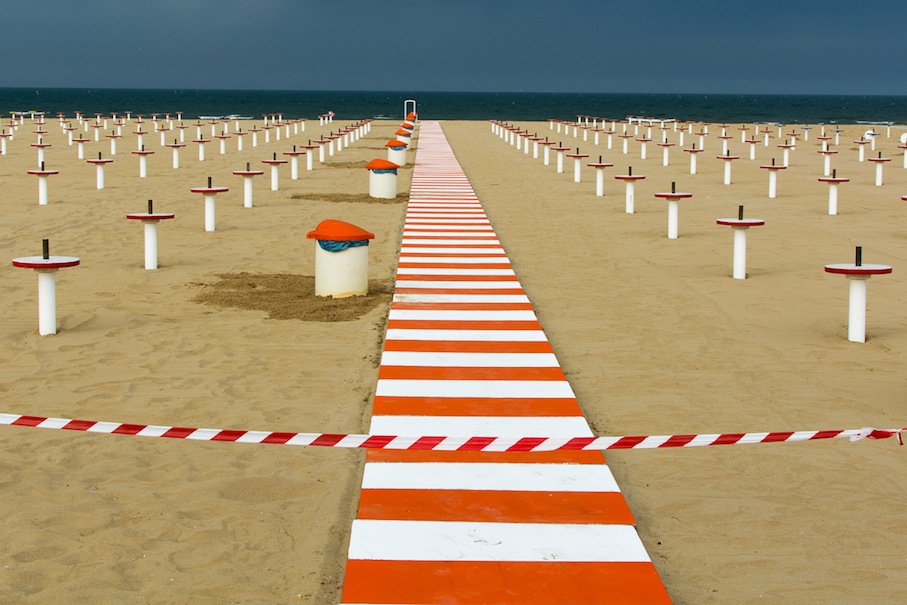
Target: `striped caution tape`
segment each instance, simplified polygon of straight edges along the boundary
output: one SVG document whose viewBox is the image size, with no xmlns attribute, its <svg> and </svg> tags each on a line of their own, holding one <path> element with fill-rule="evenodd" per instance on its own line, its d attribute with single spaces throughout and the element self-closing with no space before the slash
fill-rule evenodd
<svg viewBox="0 0 907 605">
<path fill-rule="evenodd" d="M 903 446 L 902 434 L 907 428 L 893 429 L 864 428 L 860 429 L 832 430 L 641 436 L 556 437 L 430 436 L 406 436 L 255 431 L 132 424 L 8 414 L 0 414 L 0 424 L 5 425 L 81 431 L 85 432 L 221 442 L 370 449 L 490 452 L 545 452 L 563 450 L 645 449 L 810 441 L 823 439 L 848 438 L 851 442 L 867 438 L 876 439 L 895 437 Z"/>
</svg>

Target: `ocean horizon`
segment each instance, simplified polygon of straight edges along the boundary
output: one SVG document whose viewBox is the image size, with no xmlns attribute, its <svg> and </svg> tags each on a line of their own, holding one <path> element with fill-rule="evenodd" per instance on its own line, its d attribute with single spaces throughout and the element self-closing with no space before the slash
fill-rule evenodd
<svg viewBox="0 0 907 605">
<path fill-rule="evenodd" d="M 371 119 L 403 119 L 405 100 L 414 99 L 420 118 L 442 120 L 488 120 L 537 121 L 552 118 L 571 120 L 581 115 L 618 119 L 634 116 L 709 122 L 832 123 L 907 124 L 907 96 L 883 95 L 818 95 L 734 94 L 488 92 L 354 91 L 326 90 L 316 91 L 294 90 L 64 88 L 0 88 L 0 110 L 7 114 L 18 111 L 39 111 L 50 115 L 83 113 L 87 115 L 131 112 L 140 115 L 181 113 L 184 119 L 233 115 L 257 119 L 266 114 L 282 114 L 287 118 L 313 118 L 332 111 L 340 120 Z"/>
</svg>

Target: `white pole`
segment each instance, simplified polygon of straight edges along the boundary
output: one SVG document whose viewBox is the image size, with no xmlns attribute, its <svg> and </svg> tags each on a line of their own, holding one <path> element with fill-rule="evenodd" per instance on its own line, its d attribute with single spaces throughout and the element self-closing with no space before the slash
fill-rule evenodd
<svg viewBox="0 0 907 605">
<path fill-rule="evenodd" d="M 101 162 L 96 165 L 96 188 L 99 190 L 104 189 L 105 184 L 104 171 L 104 166 Z"/>
<path fill-rule="evenodd" d="M 158 266 L 157 237 L 157 220 L 144 220 L 144 261 L 146 270 L 156 270 Z"/>
<path fill-rule="evenodd" d="M 777 170 L 769 170 L 769 190 L 768 197 L 772 199 L 776 198 L 777 182 Z"/>
<path fill-rule="evenodd" d="M 830 215 L 837 215 L 838 199 L 838 187 L 837 183 L 829 183 L 828 213 Z"/>
<path fill-rule="evenodd" d="M 55 269 L 38 269 L 38 291 L 39 313 L 39 335 L 56 334 L 56 307 L 55 284 Z"/>
<path fill-rule="evenodd" d="M 626 180 L 626 213 L 630 214 L 634 213 L 634 208 L 635 188 L 633 180 Z"/>
<path fill-rule="evenodd" d="M 596 196 L 600 197 L 603 196 L 604 186 L 604 168 L 596 168 Z"/>
<path fill-rule="evenodd" d="M 869 276 L 863 275 L 846 275 L 850 281 L 849 296 L 849 308 L 848 341 L 865 343 L 866 304 L 867 280 Z"/>
<path fill-rule="evenodd" d="M 746 231 L 749 227 L 734 227 L 733 274 L 733 279 L 746 279 Z"/>
<path fill-rule="evenodd" d="M 668 202 L 668 239 L 677 239 L 679 230 L 679 205 L 677 200 L 669 199 Z"/>
<path fill-rule="evenodd" d="M 205 230 L 209 232 L 215 231 L 215 194 L 204 194 L 205 214 Z"/>
<path fill-rule="evenodd" d="M 243 176 L 244 186 L 244 207 L 249 208 L 253 208 L 253 185 L 251 176 Z"/>
<path fill-rule="evenodd" d="M 46 175 L 38 175 L 38 189 L 39 205 L 48 205 L 48 180 Z"/>
<path fill-rule="evenodd" d="M 271 164 L 271 191 L 278 191 L 278 164 Z"/>
</svg>

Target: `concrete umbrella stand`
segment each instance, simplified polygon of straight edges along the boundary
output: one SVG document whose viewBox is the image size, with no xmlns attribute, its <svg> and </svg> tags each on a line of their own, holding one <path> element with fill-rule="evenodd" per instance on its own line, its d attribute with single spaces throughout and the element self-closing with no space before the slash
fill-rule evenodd
<svg viewBox="0 0 907 605">
<path fill-rule="evenodd" d="M 130 152 L 134 155 L 137 155 L 139 158 L 139 178 L 146 178 L 147 174 L 147 157 L 154 154 L 154 151 L 149 150 L 145 150 L 144 146 L 139 150 Z"/>
<path fill-rule="evenodd" d="M 788 168 L 790 159 L 790 150 L 795 148 L 795 145 L 789 142 L 790 141 L 785 141 L 785 143 L 776 145 L 776 147 L 782 149 L 782 165 Z"/>
<path fill-rule="evenodd" d="M 861 137 L 860 140 L 854 141 L 852 142 L 858 146 L 858 162 L 865 162 L 865 146 L 871 142 L 863 137 Z"/>
<path fill-rule="evenodd" d="M 903 157 L 903 167 L 907 170 L 907 133 L 905 133 L 900 136 L 899 140 L 900 144 L 897 147 L 904 150 Z"/>
<path fill-rule="evenodd" d="M 98 152 L 98 159 L 89 159 L 87 162 L 96 166 L 96 188 L 101 191 L 105 186 L 105 178 L 104 169 L 106 164 L 113 162 L 113 159 L 103 159 L 100 152 Z"/>
<path fill-rule="evenodd" d="M 690 174 L 693 175 L 697 174 L 697 154 L 705 151 L 701 148 L 697 148 L 695 144 L 690 148 L 683 149 L 683 151 L 690 154 Z"/>
<path fill-rule="evenodd" d="M 550 166 L 550 151 L 551 147 L 555 144 L 553 141 L 546 140 L 539 142 L 543 149 L 543 166 Z"/>
<path fill-rule="evenodd" d="M 831 173 L 831 162 L 832 156 L 837 154 L 838 152 L 834 150 L 827 149 L 823 149 L 816 152 L 823 156 L 823 176 L 829 176 Z"/>
<path fill-rule="evenodd" d="M 261 160 L 262 163 L 270 166 L 270 185 L 272 191 L 279 191 L 279 166 L 289 162 L 286 160 L 280 160 L 276 158 L 276 152 L 274 151 L 272 159 Z"/>
<path fill-rule="evenodd" d="M 198 161 L 201 162 L 205 161 L 205 145 L 211 141 L 200 136 L 192 141 L 193 142 L 198 144 Z"/>
<path fill-rule="evenodd" d="M 775 164 L 775 160 L 773 157 L 771 165 L 764 165 L 760 166 L 761 169 L 765 169 L 769 171 L 769 183 L 768 196 L 771 200 L 777 197 L 777 175 L 779 171 L 788 168 L 785 166 Z"/>
<path fill-rule="evenodd" d="M 30 145 L 37 150 L 37 162 L 40 166 L 45 160 L 45 149 L 53 146 L 47 143 L 43 143 L 43 136 L 39 136 L 37 142 Z"/>
<path fill-rule="evenodd" d="M 868 158 L 869 161 L 875 164 L 875 186 L 882 186 L 883 182 L 883 169 L 884 163 L 891 161 L 891 157 L 882 157 L 882 152 L 880 151 L 877 157 Z"/>
<path fill-rule="evenodd" d="M 253 208 L 253 178 L 264 174 L 264 172 L 259 170 L 251 170 L 250 163 L 247 162 L 245 170 L 233 171 L 233 174 L 243 177 L 243 188 L 244 194 L 243 199 L 245 208 Z"/>
<path fill-rule="evenodd" d="M 309 140 L 308 144 L 299 146 L 306 151 L 306 171 L 312 171 L 314 167 L 314 162 L 315 150 L 319 149 L 320 145 L 316 144 L 313 144 L 311 140 Z"/>
<path fill-rule="evenodd" d="M 733 262 L 733 268 L 732 275 L 734 279 L 746 279 L 746 231 L 751 227 L 764 225 L 765 221 L 761 219 L 744 218 L 744 206 L 740 205 L 738 208 L 738 216 L 735 218 L 720 218 L 716 221 L 718 225 L 730 226 L 734 233 Z"/>
<path fill-rule="evenodd" d="M 818 181 L 828 183 L 829 187 L 828 206 L 828 215 L 838 215 L 838 187 L 840 183 L 850 182 L 848 178 L 838 177 L 836 175 L 836 170 L 833 170 L 831 176 L 826 176 L 818 178 Z"/>
<path fill-rule="evenodd" d="M 671 188 L 671 192 L 661 192 L 653 194 L 657 198 L 666 199 L 668 203 L 668 239 L 677 239 L 679 235 L 679 200 L 692 197 L 692 193 L 686 192 L 676 192 L 676 183 L 672 181 Z"/>
<path fill-rule="evenodd" d="M 114 130 L 104 136 L 109 139 L 110 143 L 110 155 L 115 157 L 117 149 L 117 139 L 122 137 Z"/>
<path fill-rule="evenodd" d="M 862 264 L 862 247 L 856 247 L 855 262 L 851 264 L 833 264 L 825 265 L 824 270 L 829 273 L 845 275 L 850 282 L 849 293 L 848 340 L 853 342 L 865 343 L 867 280 L 873 275 L 889 274 L 893 270 L 891 266 L 878 264 Z"/>
<path fill-rule="evenodd" d="M 584 154 L 580 153 L 578 147 L 575 153 L 567 154 L 567 157 L 574 159 L 574 182 L 579 183 L 581 182 L 581 170 L 582 160 L 588 157 L 588 154 Z"/>
<path fill-rule="evenodd" d="M 552 149 L 557 152 L 556 165 L 556 172 L 559 174 L 564 172 L 564 161 L 565 153 L 571 148 L 565 147 L 559 144 L 560 145 Z"/>
<path fill-rule="evenodd" d="M 306 152 L 301 150 L 297 150 L 297 146 L 295 144 L 292 150 L 283 152 L 283 155 L 290 157 L 291 180 L 298 180 L 298 160 L 300 155 L 306 155 Z"/>
<path fill-rule="evenodd" d="M 46 169 L 44 164 L 42 163 L 39 169 L 27 171 L 27 174 L 38 176 L 38 204 L 44 206 L 48 205 L 48 177 L 54 175 L 59 174 L 59 171 Z"/>
<path fill-rule="evenodd" d="M 645 179 L 646 177 L 642 175 L 633 175 L 632 171 L 632 167 L 628 167 L 628 173 L 625 175 L 615 175 L 614 178 L 625 182 L 626 192 L 625 212 L 632 215 L 635 211 L 635 181 Z"/>
<path fill-rule="evenodd" d="M 62 268 L 78 266 L 80 262 L 80 258 L 68 256 L 50 256 L 48 239 L 43 239 L 43 256 L 20 257 L 12 259 L 12 265 L 16 267 L 34 269 L 38 275 L 39 335 L 57 334 L 56 319 L 56 299 L 55 276 L 56 271 Z"/>
<path fill-rule="evenodd" d="M 152 200 L 148 200 L 148 210 L 144 213 L 131 213 L 126 215 L 127 219 L 141 221 L 144 227 L 144 268 L 147 270 L 154 270 L 158 269 L 157 224 L 162 220 L 174 219 L 175 215 L 171 213 L 155 213 L 153 210 L 153 204 Z"/>
<path fill-rule="evenodd" d="M 204 208 L 205 232 L 213 232 L 216 230 L 215 217 L 215 198 L 217 194 L 229 191 L 227 187 L 212 187 L 212 179 L 209 175 L 207 187 L 203 187 L 191 188 L 190 191 L 194 193 L 202 193 L 204 200 Z"/>
<path fill-rule="evenodd" d="M 731 165 L 733 161 L 739 159 L 740 156 L 731 155 L 727 152 L 723 155 L 716 156 L 716 158 L 724 162 L 724 170 L 723 185 L 731 185 Z"/>
<path fill-rule="evenodd" d="M 77 136 L 79 137 L 75 137 L 71 140 L 77 145 L 77 156 L 79 160 L 85 160 L 84 149 L 85 143 L 89 142 L 89 140 L 81 135 Z"/>
<path fill-rule="evenodd" d="M 185 147 L 185 144 L 177 142 L 177 139 L 174 139 L 174 142 L 170 144 L 166 144 L 165 146 L 172 149 L 172 169 L 179 169 L 180 164 L 179 155 L 181 148 Z"/>
<path fill-rule="evenodd" d="M 595 169 L 596 179 L 596 191 L 595 195 L 601 198 L 604 194 L 604 168 L 611 167 L 614 165 L 611 163 L 602 162 L 602 156 L 599 156 L 599 161 L 587 164 L 591 168 Z"/>
<path fill-rule="evenodd" d="M 669 152 L 670 148 L 676 144 L 668 142 L 667 138 L 663 138 L 663 142 L 657 144 L 660 148 L 661 146 L 663 150 L 662 157 L 662 165 L 665 167 L 669 166 Z"/>
</svg>

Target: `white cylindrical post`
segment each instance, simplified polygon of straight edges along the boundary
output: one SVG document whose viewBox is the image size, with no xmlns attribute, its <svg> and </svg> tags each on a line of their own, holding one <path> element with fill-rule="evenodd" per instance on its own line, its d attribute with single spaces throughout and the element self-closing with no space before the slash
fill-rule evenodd
<svg viewBox="0 0 907 605">
<path fill-rule="evenodd" d="M 38 189 L 39 205 L 48 205 L 48 177 L 45 175 L 38 175 Z"/>
<path fill-rule="evenodd" d="M 865 343 L 866 311 L 867 285 L 868 276 L 860 275 L 848 275 L 847 277 L 850 283 L 849 292 L 848 341 Z"/>
<path fill-rule="evenodd" d="M 157 225 L 158 221 L 150 220 L 143 221 L 144 227 L 144 265 L 146 270 L 154 270 L 158 269 Z"/>
<path fill-rule="evenodd" d="M 604 195 L 604 172 L 603 168 L 596 168 L 596 196 L 600 197 Z"/>
<path fill-rule="evenodd" d="M 668 239 L 677 239 L 679 231 L 679 204 L 677 200 L 673 199 L 668 199 Z"/>
<path fill-rule="evenodd" d="M 777 186 L 777 171 L 773 170 L 769 170 L 769 186 L 768 197 L 772 199 L 776 198 Z"/>
<path fill-rule="evenodd" d="M 253 177 L 249 176 L 243 177 L 244 185 L 244 207 L 249 208 L 253 208 L 253 183 L 252 181 Z"/>
<path fill-rule="evenodd" d="M 882 186 L 883 182 L 883 162 L 876 162 L 875 171 L 875 186 Z"/>
<path fill-rule="evenodd" d="M 96 188 L 99 190 L 104 189 L 105 185 L 104 167 L 104 163 L 96 163 Z"/>
<path fill-rule="evenodd" d="M 738 279 L 746 279 L 746 232 L 749 227 L 733 227 L 734 236 L 733 259 L 733 278 Z"/>
<path fill-rule="evenodd" d="M 210 232 L 215 232 L 215 195 L 206 193 L 204 195 L 205 231 Z"/>
<path fill-rule="evenodd" d="M 634 181 L 630 180 L 626 180 L 626 200 L 625 209 L 626 213 L 630 214 L 634 213 L 634 208 L 635 186 Z"/>
<path fill-rule="evenodd" d="M 829 215 L 837 215 L 838 203 L 838 187 L 837 183 L 831 182 L 829 185 L 828 212 Z"/>
<path fill-rule="evenodd" d="M 731 185 L 731 161 L 725 159 L 724 164 L 724 185 Z"/>
<path fill-rule="evenodd" d="M 272 191 L 278 191 L 279 189 L 278 185 L 279 183 L 278 179 L 279 177 L 277 164 L 272 164 L 270 171 L 270 185 Z"/>
<path fill-rule="evenodd" d="M 175 146 L 172 149 L 172 169 L 179 169 L 179 148 Z"/>
<path fill-rule="evenodd" d="M 574 162 L 574 182 L 579 183 L 581 182 L 581 159 L 575 157 Z"/>
<path fill-rule="evenodd" d="M 694 176 L 697 172 L 697 153 L 690 153 L 690 174 Z"/>
<path fill-rule="evenodd" d="M 39 329 L 39 335 L 56 334 L 56 309 L 55 276 L 56 269 L 36 269 L 38 276 Z"/>
<path fill-rule="evenodd" d="M 147 174 L 147 156 L 143 154 L 139 156 L 139 178 L 145 178 Z"/>
</svg>

